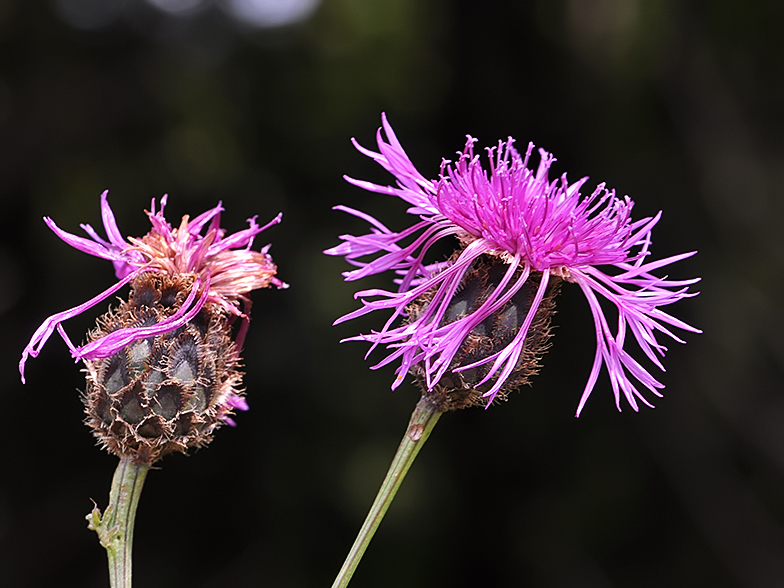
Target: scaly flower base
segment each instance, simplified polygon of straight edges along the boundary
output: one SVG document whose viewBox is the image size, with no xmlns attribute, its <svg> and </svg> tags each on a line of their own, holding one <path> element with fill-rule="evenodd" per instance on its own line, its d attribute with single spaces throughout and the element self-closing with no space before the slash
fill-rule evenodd
<svg viewBox="0 0 784 588">
<path fill-rule="evenodd" d="M 409 469 L 442 413 L 429 401 L 423 397 L 418 403 L 411 417 L 409 425 L 382 485 L 342 568 L 331 588 L 343 588 L 348 585 L 366 549 L 398 490 Z"/>
<path fill-rule="evenodd" d="M 127 456 L 122 456 L 114 475 L 110 493 L 110 502 L 103 515 L 97 506 L 87 516 L 88 528 L 97 532 L 101 545 L 107 550 L 111 588 L 132 588 L 132 548 L 134 525 L 137 506 L 145 478 L 150 465 L 146 463 L 137 463 Z"/>
</svg>

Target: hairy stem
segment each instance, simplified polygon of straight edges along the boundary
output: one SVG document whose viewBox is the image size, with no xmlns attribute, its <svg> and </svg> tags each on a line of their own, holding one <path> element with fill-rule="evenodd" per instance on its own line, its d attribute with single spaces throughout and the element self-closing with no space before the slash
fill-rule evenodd
<svg viewBox="0 0 784 588">
<path fill-rule="evenodd" d="M 103 514 L 96 506 L 87 516 L 88 528 L 97 532 L 101 545 L 107 550 L 111 588 L 132 588 L 132 549 L 134 526 L 137 506 L 145 478 L 150 465 L 146 463 L 137 463 L 127 456 L 122 456 L 114 474 L 111 488 L 109 505 Z"/>
</svg>

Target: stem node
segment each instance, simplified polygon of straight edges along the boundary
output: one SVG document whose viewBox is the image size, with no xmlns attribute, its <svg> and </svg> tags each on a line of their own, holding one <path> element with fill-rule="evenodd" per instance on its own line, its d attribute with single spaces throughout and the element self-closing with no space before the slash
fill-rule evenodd
<svg viewBox="0 0 784 588">
<path fill-rule="evenodd" d="M 100 544 L 107 550 L 111 588 L 132 588 L 132 543 L 136 511 L 143 484 L 150 464 L 137 462 L 128 456 L 122 456 L 113 477 L 109 504 L 103 514 L 94 502 L 93 510 L 86 516 L 89 529 L 97 532 Z"/>
</svg>

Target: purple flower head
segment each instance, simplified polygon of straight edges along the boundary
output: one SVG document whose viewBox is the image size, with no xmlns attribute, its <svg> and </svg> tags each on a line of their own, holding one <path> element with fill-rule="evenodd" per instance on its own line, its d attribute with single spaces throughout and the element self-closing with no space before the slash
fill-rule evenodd
<svg viewBox="0 0 784 588">
<path fill-rule="evenodd" d="M 241 349 L 248 325 L 251 302 L 248 293 L 253 290 L 273 285 L 279 288 L 289 287 L 275 276 L 276 268 L 266 246 L 259 251 L 251 250 L 255 236 L 281 220 L 281 213 L 265 226 L 259 226 L 255 217 L 248 220 L 249 228 L 228 236 L 220 226 L 220 214 L 224 209 L 220 204 L 191 220 L 187 215 L 183 217 L 179 226 L 174 229 L 163 215 L 168 196 L 161 197 L 159 212 L 154 198 L 148 216 L 153 227 L 148 234 L 140 238 L 123 239 L 107 199 L 108 190 L 101 195 L 101 209 L 106 239 L 99 236 L 90 225 L 80 225 L 90 239 L 63 231 L 47 216 L 43 221 L 66 243 L 86 253 L 112 261 L 118 282 L 92 299 L 76 307 L 51 316 L 37 329 L 23 352 L 19 365 L 21 377 L 24 383 L 24 367 L 29 356 L 37 357 L 43 346 L 56 329 L 68 346 L 75 360 L 93 360 L 109 357 L 136 341 L 180 329 L 195 317 L 206 303 L 213 303 L 243 321 L 236 341 L 237 350 Z M 190 292 L 174 314 L 154 324 L 133 326 L 118 329 L 97 338 L 82 346 L 74 346 L 62 327 L 63 322 L 93 307 L 144 274 L 156 274 L 193 280 Z M 245 400 L 237 399 L 239 408 Z"/>
<path fill-rule="evenodd" d="M 624 349 L 629 330 L 646 356 L 660 369 L 666 349 L 656 338 L 656 330 L 683 343 L 670 329 L 674 327 L 693 332 L 701 332 L 660 309 L 695 294 L 687 289 L 699 279 L 676 280 L 654 276 L 653 271 L 693 255 L 695 251 L 656 261 L 650 260 L 651 232 L 661 215 L 636 221 L 630 216 L 634 204 L 629 197 L 619 198 L 602 183 L 587 197 L 580 194 L 587 177 L 569 185 L 565 174 L 553 181 L 548 176 L 555 157 L 540 148 L 536 171 L 529 168 L 533 144 L 521 155 L 510 138 L 487 150 L 487 163 L 484 168 L 470 136 L 455 162 L 443 160 L 438 181 L 422 177 L 408 157 L 384 116 L 377 135 L 378 153 L 353 144 L 396 177 L 397 186 L 383 186 L 346 177 L 349 182 L 364 189 L 401 198 L 411 206 L 408 210 L 416 219 L 411 226 L 397 233 L 368 215 L 344 206 L 335 207 L 369 222 L 370 232 L 361 236 L 341 235 L 342 243 L 324 253 L 343 256 L 358 269 L 343 274 L 348 282 L 392 269 L 398 275 L 396 291 L 375 289 L 356 292 L 363 307 L 338 319 L 335 324 L 378 310 L 393 311 L 381 330 L 350 338 L 373 343 L 369 352 L 381 344 L 392 350 L 376 367 L 400 360 L 392 388 L 396 388 L 415 365 L 425 376 L 426 388 L 431 391 L 448 372 L 457 373 L 483 366 L 487 375 L 476 385 L 493 384 L 483 395 L 490 404 L 515 369 L 550 283 L 561 280 L 578 285 L 586 298 L 595 323 L 597 345 L 594 363 L 577 409 L 578 417 L 596 383 L 602 366 L 606 365 L 619 411 L 621 392 L 633 409 L 638 411 L 638 400 L 651 407 L 639 389 L 640 384 L 658 397 L 663 386 Z M 456 356 L 472 330 L 503 308 L 526 284 L 535 284 L 532 302 L 515 336 L 507 344 L 473 363 L 455 365 Z M 450 310 L 468 275 L 480 258 L 502 261 L 506 270 L 476 307 L 454 319 Z M 456 238 L 461 249 L 446 262 L 426 262 L 428 251 L 441 239 Z M 617 325 L 613 330 L 600 301 L 601 297 L 617 310 Z M 425 295 L 427 304 L 412 315 L 412 306 Z M 393 326 L 399 316 L 405 319 L 401 326 Z"/>
</svg>

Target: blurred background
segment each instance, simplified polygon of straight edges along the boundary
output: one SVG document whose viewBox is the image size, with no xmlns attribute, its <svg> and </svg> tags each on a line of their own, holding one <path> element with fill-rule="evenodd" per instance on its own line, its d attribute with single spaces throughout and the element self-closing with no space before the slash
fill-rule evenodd
<svg viewBox="0 0 784 588">
<path fill-rule="evenodd" d="M 264 223 L 282 210 L 283 222 L 263 234 L 290 290 L 254 292 L 254 319 L 245 350 L 249 412 L 238 415 L 236 428 L 222 428 L 211 446 L 190 456 L 169 455 L 148 475 L 137 518 L 134 575 L 138 587 L 329 587 L 352 542 L 399 442 L 419 394 L 411 382 L 392 393 L 393 368 L 371 371 L 364 344 L 338 340 L 380 325 L 378 316 L 331 327 L 332 320 L 355 308 L 354 285 L 341 282 L 346 262 L 320 254 L 343 234 L 365 232 L 365 223 L 330 208 L 344 203 L 375 215 L 395 230 L 407 225 L 404 203 L 349 186 L 342 174 L 387 184 L 391 177 L 352 147 L 350 137 L 371 148 L 384 111 L 420 172 L 435 178 L 441 160 L 461 149 L 469 132 L 485 147 L 512 134 L 523 147 L 529 140 L 557 155 L 554 173 L 604 183 L 635 199 L 637 218 L 665 211 L 653 234 L 656 258 L 698 249 L 700 254 L 669 269 L 673 279 L 701 276 L 700 296 L 673 306 L 674 315 L 705 330 L 683 346 L 669 341 L 665 396 L 651 409 L 617 411 L 604 373 L 580 419 L 573 416 L 593 360 L 595 331 L 580 289 L 565 287 L 559 299 L 554 343 L 539 377 L 502 405 L 444 415 L 423 450 L 353 579 L 352 587 L 771 587 L 784 585 L 784 198 L 784 5 L 777 0 L 715 1 L 635 0 L 554 0 L 481 2 L 433 0 L 1 0 L 0 5 L 0 346 L 2 421 L 0 437 L 0 585 L 11 587 L 107 587 L 105 553 L 84 522 L 94 500 L 104 508 L 116 459 L 98 449 L 82 421 L 83 376 L 57 336 L 27 367 L 27 386 L 18 381 L 17 359 L 35 329 L 47 316 L 81 303 L 114 282 L 111 264 L 71 249 L 45 227 L 42 215 L 77 234 L 80 222 L 100 227 L 99 195 L 106 189 L 123 235 L 146 234 L 150 199 L 169 193 L 168 219 L 174 223 L 224 201 L 223 226 L 239 231 L 254 214 Z M 104 305 L 64 324 L 77 343 L 105 309 Z M 386 276 L 362 285 L 387 286 Z"/>
</svg>

